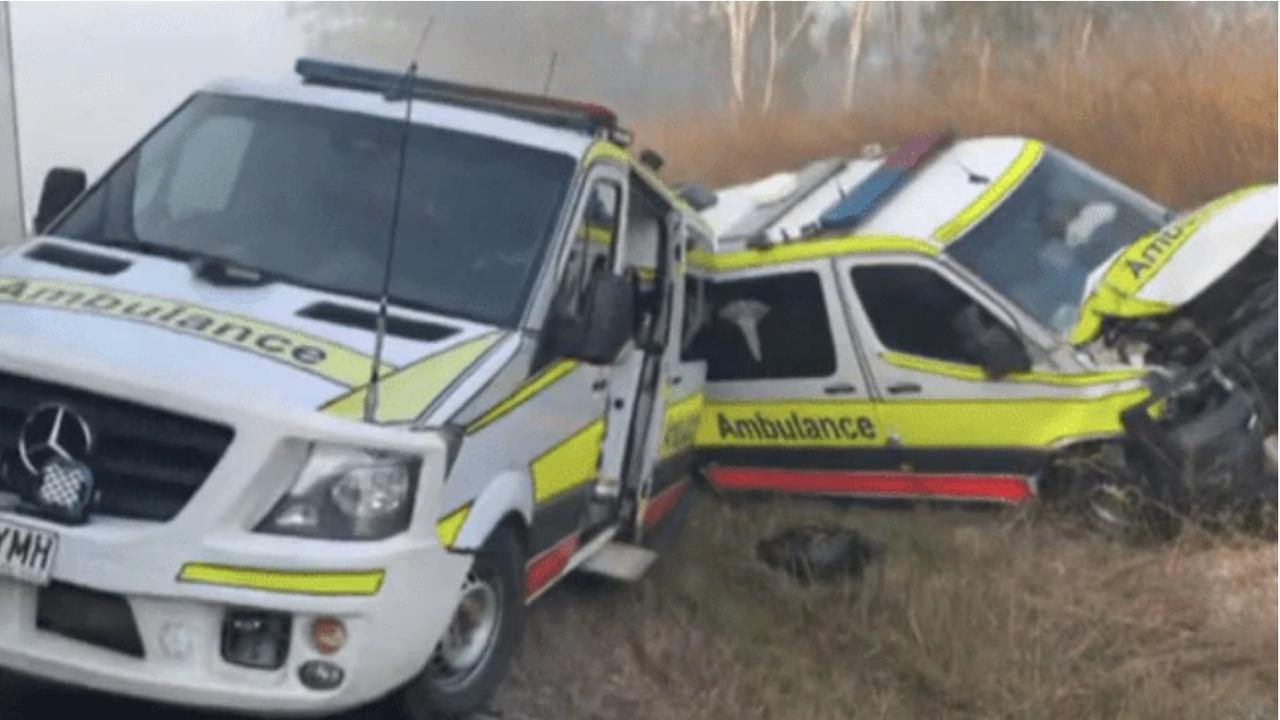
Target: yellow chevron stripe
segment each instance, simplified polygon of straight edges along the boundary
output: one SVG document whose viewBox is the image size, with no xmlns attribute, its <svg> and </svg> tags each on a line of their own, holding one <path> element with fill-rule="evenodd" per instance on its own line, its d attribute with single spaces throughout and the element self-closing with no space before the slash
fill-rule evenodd
<svg viewBox="0 0 1280 720">
<path fill-rule="evenodd" d="M 444 547 L 452 547 L 456 540 L 471 510 L 471 504 L 468 503 L 445 516 L 438 521 L 436 526 L 437 536 Z"/>
<path fill-rule="evenodd" d="M 971 204 L 934 232 L 934 238 L 941 242 L 949 242 L 957 238 L 983 217 L 1019 185 L 1025 177 L 1035 166 L 1043 155 L 1044 147 L 1040 141 L 1028 140 L 1008 168 L 985 189 Z"/>
<path fill-rule="evenodd" d="M 448 386 L 464 373 L 479 357 L 500 339 L 501 333 L 493 332 L 421 359 L 380 379 L 376 421 L 380 423 L 408 422 L 414 420 L 434 402 Z M 331 401 L 321 409 L 328 414 L 355 420 L 362 419 L 368 390 L 367 384 Z"/>
<path fill-rule="evenodd" d="M 535 501 L 540 503 L 594 480 L 598 474 L 604 431 L 604 420 L 597 420 L 574 434 L 533 461 L 529 466 L 533 480 Z"/>
<path fill-rule="evenodd" d="M 556 362 L 525 382 L 510 396 L 493 407 L 466 427 L 466 434 L 473 434 L 515 409 L 535 395 L 567 375 L 579 365 L 576 361 L 565 359 Z"/>
</svg>

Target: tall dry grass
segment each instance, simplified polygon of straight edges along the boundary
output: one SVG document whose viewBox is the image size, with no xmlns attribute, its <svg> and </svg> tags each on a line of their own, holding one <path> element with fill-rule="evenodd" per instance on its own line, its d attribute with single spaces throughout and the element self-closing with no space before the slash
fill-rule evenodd
<svg viewBox="0 0 1280 720">
<path fill-rule="evenodd" d="M 747 504 L 703 503 L 694 514 L 685 540 L 639 587 L 591 586 L 559 590 L 536 609 L 513 679 L 504 687 L 499 706 L 505 720 L 559 718 L 659 720 L 913 720 L 1065 719 L 1258 720 L 1276 717 L 1276 549 L 1274 543 L 1188 534 L 1176 546 L 1129 547 L 1076 531 L 1058 522 L 1017 514 L 841 509 L 824 503 L 782 501 Z M 884 561 L 859 581 L 805 588 L 756 561 L 752 553 L 757 540 L 790 525 L 807 522 L 847 523 L 888 544 Z"/>
<path fill-rule="evenodd" d="M 855 154 L 864 144 L 877 142 L 890 147 L 912 134 L 947 128 L 960 135 L 1013 134 L 1039 137 L 1072 153 L 1174 207 L 1187 207 L 1248 183 L 1275 180 L 1277 151 L 1277 70 L 1275 28 L 1234 27 L 1208 37 L 1195 34 L 1133 36 L 1098 46 L 1077 61 L 1076 49 L 1066 42 L 1054 56 L 1064 58 L 1055 66 L 997 58 L 986 81 L 971 62 L 937 70 L 923 80 L 896 86 L 893 92 L 878 91 L 852 110 L 797 111 L 739 118 L 669 116 L 645 122 L 636 129 L 640 144 L 657 148 L 668 160 L 667 176 L 674 180 L 697 179 L 715 185 L 751 180 L 819 157 Z"/>
</svg>

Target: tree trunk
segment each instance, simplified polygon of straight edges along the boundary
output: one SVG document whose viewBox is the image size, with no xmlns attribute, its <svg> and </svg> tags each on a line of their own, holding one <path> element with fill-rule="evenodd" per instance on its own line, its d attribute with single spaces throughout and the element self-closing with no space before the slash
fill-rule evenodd
<svg viewBox="0 0 1280 720">
<path fill-rule="evenodd" d="M 844 109 L 852 109 L 857 72 L 865 26 L 868 3 L 863 0 L 856 0 L 850 3 L 851 19 L 848 40 L 848 50 L 843 101 Z"/>
<path fill-rule="evenodd" d="M 721 0 L 718 4 L 724 16 L 729 39 L 729 66 L 731 97 L 730 102 L 732 111 L 735 116 L 739 115 L 745 102 L 747 61 L 747 42 L 754 22 L 757 9 L 757 2 L 731 2 L 727 0 Z"/>
</svg>

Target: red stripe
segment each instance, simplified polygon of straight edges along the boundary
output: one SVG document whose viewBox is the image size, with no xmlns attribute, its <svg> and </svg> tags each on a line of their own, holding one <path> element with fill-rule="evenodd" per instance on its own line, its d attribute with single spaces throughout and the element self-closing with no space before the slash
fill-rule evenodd
<svg viewBox="0 0 1280 720">
<path fill-rule="evenodd" d="M 766 468 L 712 467 L 707 471 L 712 484 L 724 490 L 765 490 L 793 493 L 840 494 L 897 497 L 914 496 L 966 499 L 984 499 L 1015 503 L 1024 501 L 1034 496 L 1026 477 L 1014 475 L 997 475 L 871 471 L 862 472 L 831 470 L 806 471 Z"/>
<path fill-rule="evenodd" d="M 576 533 L 563 539 L 530 561 L 526 568 L 526 597 L 532 597 L 541 591 L 561 574 L 578 548 L 579 540 L 578 534 Z"/>
<path fill-rule="evenodd" d="M 646 508 L 643 523 L 646 528 L 654 526 L 676 505 L 682 496 L 687 486 L 687 481 L 681 480 L 667 488 L 651 499 Z"/>
<path fill-rule="evenodd" d="M 884 163 L 884 167 L 893 168 L 913 168 L 919 164 L 921 160 L 946 140 L 946 134 L 936 132 L 912 137 L 903 142 L 899 148 L 887 157 Z"/>
</svg>

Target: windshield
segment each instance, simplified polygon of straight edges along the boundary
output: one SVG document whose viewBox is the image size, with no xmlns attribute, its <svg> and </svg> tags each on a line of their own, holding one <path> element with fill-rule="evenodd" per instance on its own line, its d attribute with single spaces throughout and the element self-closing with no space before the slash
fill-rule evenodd
<svg viewBox="0 0 1280 720">
<path fill-rule="evenodd" d="M 1064 154 L 1048 149 L 1040 162 L 1023 183 L 983 221 L 947 248 L 947 253 L 1019 305 L 1024 311 L 1061 335 L 1074 325 L 1088 275 L 1117 251 L 1160 226 L 1166 210 L 1145 197 Z"/>
<path fill-rule="evenodd" d="M 86 241 L 124 244 L 177 256 L 211 256 L 296 284 L 367 298 L 378 297 L 382 287 L 403 124 L 392 120 L 302 105 L 219 95 L 197 94 L 129 154 L 50 233 Z M 399 304 L 506 326 L 517 324 L 577 164 L 572 157 L 458 131 L 414 125 L 409 137 L 390 297 Z"/>
</svg>

